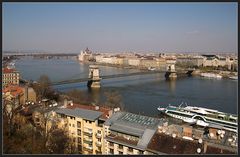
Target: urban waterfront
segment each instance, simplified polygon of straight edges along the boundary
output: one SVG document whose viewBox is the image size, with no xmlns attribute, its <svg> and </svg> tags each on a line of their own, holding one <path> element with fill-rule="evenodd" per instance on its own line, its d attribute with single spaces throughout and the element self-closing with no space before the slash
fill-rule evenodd
<svg viewBox="0 0 240 157">
<path fill-rule="evenodd" d="M 86 85 L 88 83 L 75 83 L 55 86 L 54 89 L 61 91 L 68 91 L 74 89 L 79 89 L 86 93 L 93 102 L 102 102 L 104 98 L 104 91 L 116 91 L 121 95 L 122 101 L 127 111 L 135 113 L 139 113 L 150 116 L 155 116 L 158 114 L 157 107 L 161 106 L 165 108 L 168 104 L 177 105 L 181 104 L 181 102 L 185 102 L 189 105 L 193 106 L 204 107 L 235 114 L 237 113 L 237 80 L 222 79 L 218 80 L 214 79 L 208 79 L 200 77 L 187 77 L 179 78 L 175 81 L 166 81 L 163 74 L 151 74 L 147 75 L 134 76 L 110 79 L 101 81 L 101 86 L 100 90 L 94 91 L 89 91 Z M 37 80 L 40 76 L 44 74 L 48 75 L 51 81 L 58 81 L 77 78 L 88 78 L 89 66 L 90 65 L 81 63 L 76 59 L 52 59 L 48 60 L 44 59 L 33 59 L 30 57 L 25 57 L 18 60 L 16 60 L 16 68 L 20 73 L 21 78 L 28 80 Z M 105 75 L 127 73 L 137 72 L 140 70 L 134 69 L 126 69 L 104 66 L 99 66 L 100 70 L 100 75 Z"/>
</svg>

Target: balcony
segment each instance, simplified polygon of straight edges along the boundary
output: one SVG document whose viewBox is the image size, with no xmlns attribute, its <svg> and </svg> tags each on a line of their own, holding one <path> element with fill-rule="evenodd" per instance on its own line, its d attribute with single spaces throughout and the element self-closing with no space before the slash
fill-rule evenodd
<svg viewBox="0 0 240 157">
<path fill-rule="evenodd" d="M 102 143 L 98 141 L 96 141 L 96 146 L 99 146 L 97 147 L 102 146 Z"/>
<path fill-rule="evenodd" d="M 89 138 L 85 138 L 83 141 L 83 142 L 88 144 L 92 144 L 92 142 L 93 140 Z"/>
<path fill-rule="evenodd" d="M 92 137 L 92 132 L 90 132 L 84 131 L 83 133 L 84 135 Z"/>
<path fill-rule="evenodd" d="M 84 128 L 84 132 L 87 132 L 92 134 L 92 129 L 86 128 Z"/>
<path fill-rule="evenodd" d="M 102 137 L 100 133 L 96 133 L 95 135 L 97 138 L 101 138 Z"/>
<path fill-rule="evenodd" d="M 100 151 L 96 151 L 96 155 L 102 155 L 102 152 Z"/>
<path fill-rule="evenodd" d="M 89 146 L 85 147 L 83 147 L 83 150 L 88 152 L 92 154 L 93 147 Z"/>
</svg>

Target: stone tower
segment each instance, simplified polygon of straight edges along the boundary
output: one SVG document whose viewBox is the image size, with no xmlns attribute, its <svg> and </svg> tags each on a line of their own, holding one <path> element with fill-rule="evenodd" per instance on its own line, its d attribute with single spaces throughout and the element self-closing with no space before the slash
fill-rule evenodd
<svg viewBox="0 0 240 157">
<path fill-rule="evenodd" d="M 88 77 L 89 79 L 87 85 L 89 88 L 100 88 L 100 83 L 101 77 L 100 79 L 100 74 L 98 66 L 92 65 L 90 65 L 89 68 L 89 77 Z"/>
<path fill-rule="evenodd" d="M 166 79 L 172 79 L 170 80 L 174 79 L 173 80 L 177 78 L 177 76 L 175 68 L 176 60 L 167 60 L 166 65 L 166 74 L 165 75 Z"/>
</svg>

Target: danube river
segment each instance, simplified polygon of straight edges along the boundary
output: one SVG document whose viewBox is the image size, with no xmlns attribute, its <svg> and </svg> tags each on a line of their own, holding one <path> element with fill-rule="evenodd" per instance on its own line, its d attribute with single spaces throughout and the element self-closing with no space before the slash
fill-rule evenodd
<svg viewBox="0 0 240 157">
<path fill-rule="evenodd" d="M 105 92 L 114 91 L 118 92 L 127 111 L 147 115 L 151 115 L 153 116 L 158 114 L 157 107 L 159 106 L 166 107 L 168 104 L 177 105 L 181 104 L 181 102 L 185 102 L 189 105 L 194 106 L 205 107 L 235 114 L 237 113 L 237 86 L 238 82 L 234 80 L 223 79 L 219 80 L 213 79 L 208 79 L 200 77 L 189 77 L 179 78 L 175 81 L 166 81 L 163 74 L 151 74 L 147 75 L 134 76 L 102 80 L 100 90 L 94 92 L 88 90 L 87 85 L 86 87 L 87 82 L 61 85 L 53 87 L 57 90 L 62 91 L 68 91 L 74 89 L 79 89 L 88 94 L 95 102 L 99 102 L 103 101 L 104 94 Z M 75 59 L 34 59 L 30 57 L 25 57 L 15 61 L 16 69 L 20 72 L 21 78 L 29 80 L 38 80 L 41 74 L 48 75 L 52 82 L 71 79 L 82 78 L 88 78 L 88 66 L 90 65 L 80 63 Z M 104 66 L 99 66 L 101 75 L 107 75 L 137 72 L 137 69 L 126 69 Z"/>
</svg>

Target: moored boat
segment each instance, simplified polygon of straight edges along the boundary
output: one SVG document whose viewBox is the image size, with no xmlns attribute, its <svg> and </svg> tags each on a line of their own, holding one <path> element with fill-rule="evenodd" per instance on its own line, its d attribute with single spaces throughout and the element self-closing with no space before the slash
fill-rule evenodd
<svg viewBox="0 0 240 157">
<path fill-rule="evenodd" d="M 235 80 L 238 80 L 238 76 L 233 76 L 231 77 L 228 78 Z"/>
<path fill-rule="evenodd" d="M 223 77 L 221 75 L 212 73 L 201 73 L 200 76 L 205 77 L 212 78 L 216 78 L 220 79 Z"/>
<path fill-rule="evenodd" d="M 237 126 L 238 119 L 239 118 L 235 115 L 217 111 L 218 110 L 214 110 L 201 107 L 197 107 L 191 106 L 181 107 L 181 105 L 178 107 L 170 105 L 169 106 L 165 108 L 159 107 L 158 110 L 174 118 L 180 119 L 187 123 L 194 124 L 205 127 L 210 126 L 216 126 L 219 128 L 235 132 L 237 132 L 238 124 Z"/>
</svg>

